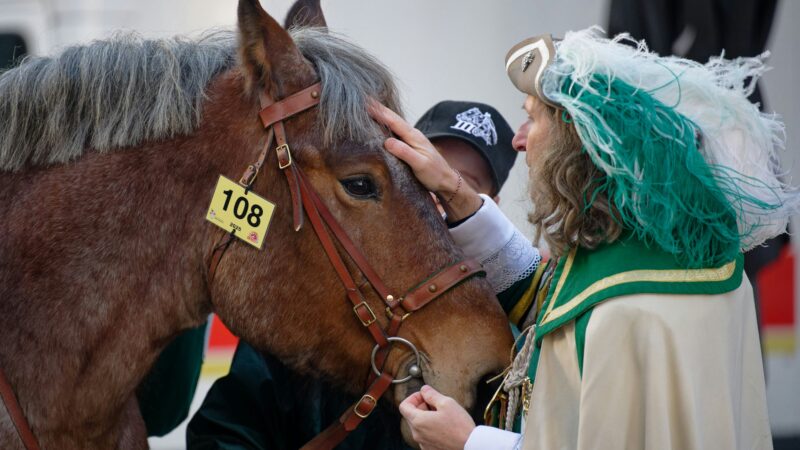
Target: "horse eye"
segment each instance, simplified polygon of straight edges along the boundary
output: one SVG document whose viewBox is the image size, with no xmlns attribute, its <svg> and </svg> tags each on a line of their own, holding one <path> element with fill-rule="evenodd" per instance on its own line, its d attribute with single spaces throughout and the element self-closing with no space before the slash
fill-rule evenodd
<svg viewBox="0 0 800 450">
<path fill-rule="evenodd" d="M 358 199 L 362 199 L 377 198 L 378 196 L 377 190 L 372 180 L 366 176 L 360 176 L 356 177 L 340 180 L 342 185 L 349 195 Z"/>
</svg>

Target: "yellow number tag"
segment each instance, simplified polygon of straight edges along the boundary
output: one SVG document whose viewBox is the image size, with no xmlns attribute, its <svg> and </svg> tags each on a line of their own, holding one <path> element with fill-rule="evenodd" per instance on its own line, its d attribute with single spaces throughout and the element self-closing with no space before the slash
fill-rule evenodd
<svg viewBox="0 0 800 450">
<path fill-rule="evenodd" d="M 213 195 L 206 219 L 212 223 L 229 232 L 234 231 L 235 236 L 255 247 L 261 249 L 275 205 L 252 192 L 246 194 L 243 186 L 221 175 Z"/>
</svg>

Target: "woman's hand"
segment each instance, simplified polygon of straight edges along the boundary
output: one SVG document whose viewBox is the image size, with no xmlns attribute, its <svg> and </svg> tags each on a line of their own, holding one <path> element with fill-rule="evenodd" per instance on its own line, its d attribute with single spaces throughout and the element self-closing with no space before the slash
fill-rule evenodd
<svg viewBox="0 0 800 450">
<path fill-rule="evenodd" d="M 424 134 L 412 126 L 396 113 L 378 102 L 373 101 L 370 105 L 370 113 L 376 121 L 388 127 L 399 139 L 393 137 L 386 140 L 384 146 L 390 153 L 407 163 L 412 169 L 416 177 L 429 191 L 439 194 L 443 194 L 455 191 L 458 181 L 458 174 L 450 166 Z"/>
<path fill-rule="evenodd" d="M 423 450 L 462 450 L 476 425 L 468 413 L 455 400 L 439 393 L 430 386 L 424 385 L 420 392 L 414 393 L 402 402 L 399 407 L 401 413 L 408 423 L 411 429 L 413 438 Z"/>
<path fill-rule="evenodd" d="M 388 127 L 399 139 L 393 137 L 386 140 L 384 146 L 388 152 L 399 158 L 410 166 L 414 174 L 427 190 L 431 191 L 439 198 L 446 213 L 449 222 L 454 222 L 470 216 L 476 212 L 482 204 L 482 200 L 472 187 L 467 184 L 461 175 L 450 166 L 424 134 L 409 124 L 396 113 L 374 100 L 370 105 L 370 113 L 376 121 Z"/>
</svg>

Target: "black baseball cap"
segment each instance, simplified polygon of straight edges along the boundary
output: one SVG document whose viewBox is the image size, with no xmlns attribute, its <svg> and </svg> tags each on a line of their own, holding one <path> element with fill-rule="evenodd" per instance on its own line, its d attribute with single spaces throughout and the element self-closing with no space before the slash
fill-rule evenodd
<svg viewBox="0 0 800 450">
<path fill-rule="evenodd" d="M 512 148 L 513 131 L 505 119 L 495 108 L 482 103 L 466 101 L 442 101 L 430 108 L 417 122 L 415 126 L 429 139 L 444 137 L 450 137 L 463 140 L 471 144 L 489 165 L 495 193 L 499 192 L 508 177 L 509 172 L 514 163 L 518 153 Z"/>
</svg>

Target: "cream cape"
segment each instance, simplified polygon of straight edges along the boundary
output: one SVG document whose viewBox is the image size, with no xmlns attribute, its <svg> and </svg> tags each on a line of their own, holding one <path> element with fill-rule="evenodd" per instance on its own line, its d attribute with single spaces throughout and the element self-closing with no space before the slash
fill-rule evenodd
<svg viewBox="0 0 800 450">
<path fill-rule="evenodd" d="M 586 329 L 582 375 L 578 365 L 575 321 L 543 337 L 523 439 L 522 449 L 772 449 L 766 405 L 764 377 L 751 287 L 745 276 L 739 288 L 728 293 L 713 295 L 636 294 L 610 299 L 594 307 Z"/>
</svg>

